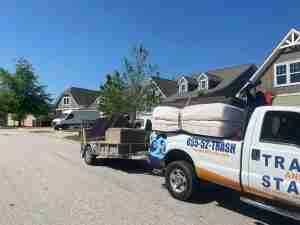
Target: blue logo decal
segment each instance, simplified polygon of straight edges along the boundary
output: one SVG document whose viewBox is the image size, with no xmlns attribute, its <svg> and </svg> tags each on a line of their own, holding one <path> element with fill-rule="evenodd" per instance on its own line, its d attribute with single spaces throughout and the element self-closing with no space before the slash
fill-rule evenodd
<svg viewBox="0 0 300 225">
<path fill-rule="evenodd" d="M 152 133 L 150 137 L 150 145 L 149 149 L 150 155 L 159 159 L 165 158 L 164 157 L 166 153 L 167 144 L 167 140 L 165 136 L 154 134 L 156 133 Z"/>
</svg>

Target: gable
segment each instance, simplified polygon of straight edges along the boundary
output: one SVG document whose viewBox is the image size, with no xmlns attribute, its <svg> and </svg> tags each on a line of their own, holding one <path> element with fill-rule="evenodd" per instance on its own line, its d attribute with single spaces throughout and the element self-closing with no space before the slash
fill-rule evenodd
<svg viewBox="0 0 300 225">
<path fill-rule="evenodd" d="M 71 87 L 70 92 L 73 97 L 77 103 L 78 105 L 82 106 L 87 107 L 93 103 L 99 97 L 100 93 L 97 91 L 87 89 Z"/>
<path fill-rule="evenodd" d="M 78 107 L 88 107 L 95 102 L 98 97 L 99 97 L 100 93 L 97 91 L 87 89 L 72 87 L 63 92 L 59 98 L 56 104 L 57 107 L 61 105 L 63 100 L 63 97 L 66 96 L 70 96 L 72 99 L 72 105 Z"/>
<path fill-rule="evenodd" d="M 271 91 L 275 94 L 300 92 L 300 84 L 294 83 L 289 83 L 290 77 L 290 65 L 297 61 L 300 62 L 300 32 L 294 29 L 291 29 L 273 50 L 272 52 L 266 59 L 256 72 L 250 79 L 250 81 L 246 84 L 242 90 L 250 83 L 255 83 L 261 80 L 263 87 L 265 91 Z M 275 75 L 276 73 L 276 68 L 281 65 L 285 66 L 286 72 L 286 79 L 283 85 L 279 84 L 279 74 L 276 79 Z"/>
<path fill-rule="evenodd" d="M 271 54 L 267 57 L 263 64 L 259 67 L 255 74 L 251 77 L 249 83 L 254 83 L 258 81 L 263 76 L 265 71 L 269 68 L 271 64 L 273 64 L 275 59 L 276 60 L 279 56 L 280 54 L 284 53 L 287 49 L 295 47 L 300 46 L 300 32 L 293 28 L 294 29 L 291 29 L 279 43 L 273 50 Z"/>
<path fill-rule="evenodd" d="M 253 64 L 243 64 L 241 65 L 233 66 L 215 70 L 211 70 L 209 74 L 207 72 L 204 74 L 208 74 L 208 77 L 214 75 L 212 76 L 217 76 L 216 73 L 220 76 L 226 77 L 228 79 L 224 79 L 220 82 L 217 82 L 211 86 L 213 87 L 207 91 L 205 97 L 214 97 L 218 96 L 223 97 L 234 97 L 240 90 L 249 80 L 258 68 Z M 185 94 L 180 96 L 176 95 L 171 96 L 164 101 L 167 104 L 172 104 L 172 102 L 182 103 L 187 101 L 187 99 L 193 97 L 197 98 L 199 95 L 199 90 L 194 90 L 196 91 L 189 92 Z"/>
<path fill-rule="evenodd" d="M 201 73 L 198 77 L 197 79 L 199 83 L 200 80 L 208 79 L 208 77 L 205 73 Z"/>
<path fill-rule="evenodd" d="M 56 108 L 60 109 L 73 108 L 78 108 L 79 106 L 76 102 L 75 100 L 70 93 L 69 93 L 66 92 L 62 94 L 59 98 L 56 104 Z M 65 103 L 64 105 L 64 97 L 69 97 L 70 99 L 70 104 L 66 105 Z"/>
</svg>

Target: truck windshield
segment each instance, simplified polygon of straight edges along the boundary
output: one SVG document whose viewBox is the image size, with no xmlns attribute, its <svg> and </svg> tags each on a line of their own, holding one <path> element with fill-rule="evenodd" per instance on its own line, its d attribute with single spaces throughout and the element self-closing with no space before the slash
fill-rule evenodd
<svg viewBox="0 0 300 225">
<path fill-rule="evenodd" d="M 59 116 L 60 119 L 64 119 L 70 114 L 67 113 L 63 113 Z"/>
</svg>

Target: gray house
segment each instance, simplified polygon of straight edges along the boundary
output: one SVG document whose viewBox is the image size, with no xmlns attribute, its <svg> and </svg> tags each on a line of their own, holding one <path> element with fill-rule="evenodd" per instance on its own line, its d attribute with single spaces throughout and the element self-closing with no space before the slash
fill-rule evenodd
<svg viewBox="0 0 300 225">
<path fill-rule="evenodd" d="M 210 70 L 205 72 L 197 73 L 193 74 L 189 76 L 183 75 L 178 76 L 177 81 L 177 93 L 163 100 L 163 105 L 172 105 L 180 107 L 184 106 L 188 103 L 194 104 L 199 103 L 207 103 L 217 101 L 224 101 L 237 95 L 242 87 L 248 82 L 252 75 L 256 72 L 257 68 L 254 64 L 243 64 L 239 65 L 233 66 L 223 68 Z"/>
<path fill-rule="evenodd" d="M 62 111 L 67 110 L 97 110 L 97 102 L 100 94 L 99 91 L 92 90 L 75 87 L 72 87 L 67 89 L 60 95 L 55 104 L 56 114 L 60 114 Z"/>
<path fill-rule="evenodd" d="M 251 81 L 254 82 L 261 80 L 264 91 L 269 92 L 273 97 L 273 105 L 292 106 L 300 106 L 300 30 L 291 29 L 273 50 L 263 63 L 259 68 L 256 73 L 252 76 Z"/>
<path fill-rule="evenodd" d="M 177 82 L 173 80 L 168 79 L 157 76 L 152 76 L 150 79 L 150 80 L 152 84 L 153 90 L 156 94 L 156 95 L 162 97 L 160 98 L 164 99 L 171 96 L 177 92 Z"/>
<path fill-rule="evenodd" d="M 147 82 L 150 82 L 152 88 L 151 90 L 154 95 L 158 97 L 162 101 L 175 94 L 176 94 L 177 90 L 177 82 L 174 80 L 172 80 L 160 77 L 161 76 L 153 76 L 149 78 Z M 137 112 L 137 119 L 141 119 L 150 118 L 152 114 L 153 108 L 153 106 L 149 106 L 145 111 L 141 112 Z"/>
</svg>

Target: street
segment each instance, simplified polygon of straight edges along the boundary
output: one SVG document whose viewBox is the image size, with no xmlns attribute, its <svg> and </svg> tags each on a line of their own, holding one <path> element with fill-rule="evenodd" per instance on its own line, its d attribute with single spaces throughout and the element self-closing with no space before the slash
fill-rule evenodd
<svg viewBox="0 0 300 225">
<path fill-rule="evenodd" d="M 42 224 L 57 225 L 122 224 L 135 225 L 166 224 L 229 225 L 251 224 L 255 225 L 268 224 L 276 225 L 283 224 L 296 224 L 296 222 L 268 212 L 257 209 L 240 202 L 237 194 L 230 190 L 207 191 L 198 199 L 191 203 L 181 202 L 171 197 L 165 188 L 163 177 L 152 174 L 145 162 L 136 162 L 113 160 L 103 163 L 99 162 L 96 166 L 86 166 L 79 156 L 79 144 L 73 141 L 56 138 L 43 133 L 31 133 L 12 129 L 8 130 L 2 129 L 0 133 L 0 148 L 1 152 L 0 163 L 1 196 L 0 201 L 0 225 L 37 225 Z"/>
</svg>

